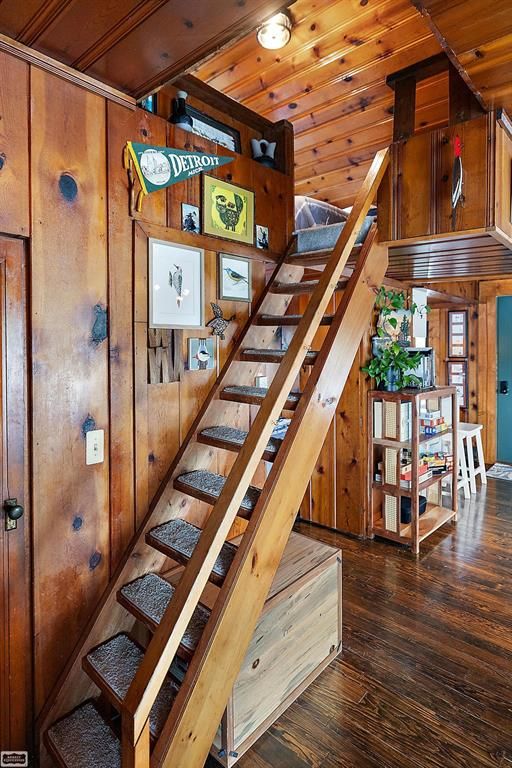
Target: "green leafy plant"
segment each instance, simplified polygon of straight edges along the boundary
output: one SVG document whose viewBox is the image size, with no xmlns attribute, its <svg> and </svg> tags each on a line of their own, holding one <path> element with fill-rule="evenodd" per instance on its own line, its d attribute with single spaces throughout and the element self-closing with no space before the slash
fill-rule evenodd
<svg viewBox="0 0 512 768">
<path fill-rule="evenodd" d="M 421 381 L 416 375 L 406 372 L 417 367 L 421 359 L 421 353 L 408 351 L 396 341 L 389 339 L 388 343 L 380 347 L 377 353 L 361 370 L 375 380 L 378 387 L 393 384 L 396 389 L 400 389 L 410 386 L 421 386 Z M 393 329 L 397 329 L 398 319 L 392 315 L 397 311 L 404 310 L 410 310 L 411 316 L 417 313 L 422 316 L 431 310 L 427 305 L 419 306 L 414 302 L 411 303 L 406 291 L 395 291 L 381 286 L 376 295 L 375 308 L 379 310 L 380 317 L 387 318 L 387 322 Z M 377 333 L 380 338 L 389 338 L 382 327 L 377 327 Z"/>
<path fill-rule="evenodd" d="M 374 356 L 361 370 L 376 381 L 377 386 L 387 383 L 390 371 L 394 371 L 397 389 L 415 385 L 417 386 L 421 385 L 421 381 L 416 375 L 407 373 L 408 370 L 416 368 L 421 359 L 421 353 L 410 353 L 396 342 L 392 342 L 384 348 L 378 356 Z"/>
<path fill-rule="evenodd" d="M 419 306 L 414 302 L 410 303 L 409 298 L 405 291 L 398 292 L 391 289 L 387 290 L 385 286 L 381 286 L 376 297 L 375 306 L 379 311 L 380 315 L 383 319 L 387 319 L 389 325 L 396 330 L 398 323 L 397 318 L 392 317 L 393 313 L 400 310 L 409 310 L 412 317 L 416 312 L 421 316 L 430 312 L 430 307 L 423 305 Z M 382 338 L 386 335 L 382 327 L 377 327 L 377 335 Z"/>
</svg>

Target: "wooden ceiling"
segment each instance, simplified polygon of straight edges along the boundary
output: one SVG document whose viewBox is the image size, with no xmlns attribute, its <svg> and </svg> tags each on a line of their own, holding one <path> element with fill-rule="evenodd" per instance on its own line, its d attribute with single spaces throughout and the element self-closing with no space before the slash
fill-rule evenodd
<svg viewBox="0 0 512 768">
<path fill-rule="evenodd" d="M 288 119 L 294 124 L 296 160 L 296 192 L 316 197 L 343 207 L 351 204 L 376 151 L 391 142 L 393 93 L 385 84 L 386 76 L 439 52 L 441 47 L 425 20 L 408 0 L 298 0 L 290 8 L 294 22 L 291 42 L 281 51 L 267 51 L 260 47 L 253 32 L 214 56 L 195 71 L 198 77 L 273 121 Z M 418 86 L 417 128 L 421 130 L 446 124 L 448 112 L 448 87 L 446 74 L 442 74 Z"/>
<path fill-rule="evenodd" d="M 510 113 L 512 109 L 512 3 L 508 0 L 413 0 L 414 4 L 423 15 L 430 27 L 454 62 L 458 63 L 480 97 L 483 104 L 488 108 L 503 107 Z"/>
<path fill-rule="evenodd" d="M 258 23 L 289 4 L 290 0 L 183 0 L 0 0 L 0 33 L 135 97 L 144 95 L 192 66 L 219 47 L 257 27 Z"/>
</svg>

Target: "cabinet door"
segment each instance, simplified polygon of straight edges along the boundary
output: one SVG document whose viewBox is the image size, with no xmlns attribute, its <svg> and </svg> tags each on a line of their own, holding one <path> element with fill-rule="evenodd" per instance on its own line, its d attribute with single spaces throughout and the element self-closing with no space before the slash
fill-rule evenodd
<svg viewBox="0 0 512 768">
<path fill-rule="evenodd" d="M 432 214 L 435 202 L 433 198 L 433 171 L 432 167 L 433 141 L 434 134 L 430 132 L 414 136 L 410 139 L 394 146 L 398 154 L 397 175 L 397 194 L 394 202 L 397 207 L 397 220 L 398 228 L 397 239 L 403 239 L 430 235 L 434 233 L 434 218 Z"/>
<path fill-rule="evenodd" d="M 448 127 L 437 132 L 437 163 L 436 204 L 437 209 L 436 233 L 442 233 L 480 229 L 493 225 L 493 180 L 494 164 L 490 157 L 493 147 L 494 121 L 492 117 L 486 116 Z M 463 178 L 462 199 L 453 214 L 452 205 L 452 176 L 455 158 L 455 146 L 457 138 L 460 140 Z"/>
</svg>

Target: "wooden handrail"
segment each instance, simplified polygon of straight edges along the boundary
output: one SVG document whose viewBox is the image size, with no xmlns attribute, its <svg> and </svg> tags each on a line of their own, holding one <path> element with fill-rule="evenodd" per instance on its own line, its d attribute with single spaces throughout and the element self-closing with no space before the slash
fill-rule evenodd
<svg viewBox="0 0 512 768">
<path fill-rule="evenodd" d="M 289 392 L 298 374 L 347 261 L 361 226 L 389 163 L 389 154 L 386 148 L 377 153 L 327 265 L 313 294 L 250 430 L 247 438 L 234 463 L 217 502 L 213 509 L 191 558 L 184 571 L 171 601 L 150 643 L 125 699 L 122 712 L 123 722 L 123 754 L 135 748 L 147 723 L 151 709 L 215 563 L 269 439 L 275 422 L 280 415 Z"/>
<path fill-rule="evenodd" d="M 313 368 L 289 429 L 278 454 L 229 573 L 220 593 L 166 724 L 152 754 L 153 768 L 200 768 L 209 750 L 222 710 L 230 694 L 279 563 L 321 445 L 328 431 L 375 301 L 375 296 L 387 266 L 387 249 L 372 242 L 373 231 L 368 237 L 362 261 L 344 296 Z"/>
</svg>

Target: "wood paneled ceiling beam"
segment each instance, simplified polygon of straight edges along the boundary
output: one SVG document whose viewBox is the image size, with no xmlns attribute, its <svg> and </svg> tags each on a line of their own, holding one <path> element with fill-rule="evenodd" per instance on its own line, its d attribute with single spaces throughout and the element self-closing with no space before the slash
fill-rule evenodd
<svg viewBox="0 0 512 768">
<path fill-rule="evenodd" d="M 194 50 L 154 76 L 145 81 L 140 83 L 133 93 L 138 100 L 155 91 L 162 85 L 171 81 L 177 77 L 190 72 L 199 62 L 203 61 L 228 45 L 232 44 L 250 32 L 254 34 L 256 29 L 262 22 L 292 5 L 295 0 L 267 0 L 263 6 L 258 6 L 257 10 L 247 14 L 238 22 L 223 30 L 217 35 L 211 38 L 204 44 Z"/>
<path fill-rule="evenodd" d="M 487 106 L 482 95 L 478 90 L 453 49 L 449 44 L 446 38 L 442 33 L 430 13 L 427 9 L 426 4 L 423 0 L 410 0 L 412 4 L 425 20 L 436 39 L 453 66 L 467 86 L 472 92 L 484 110 L 487 111 Z"/>
<path fill-rule="evenodd" d="M 4 51 L 31 64 L 99 95 L 134 110 L 137 106 L 134 98 L 122 92 L 68 66 L 4 35 L 0 34 L 0 51 Z"/>
</svg>

